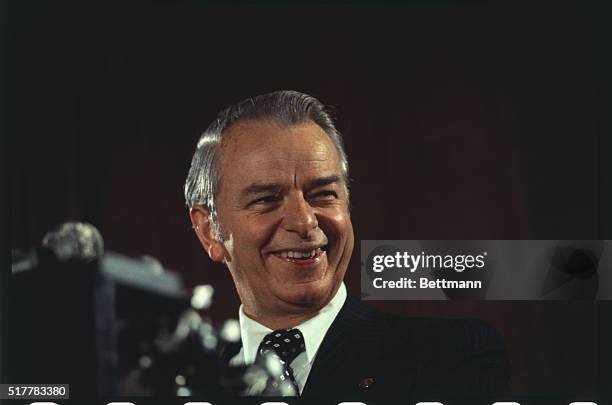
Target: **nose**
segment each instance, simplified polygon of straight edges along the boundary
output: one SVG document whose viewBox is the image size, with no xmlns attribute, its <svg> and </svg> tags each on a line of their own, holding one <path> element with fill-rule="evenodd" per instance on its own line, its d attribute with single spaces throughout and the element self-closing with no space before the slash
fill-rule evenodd
<svg viewBox="0 0 612 405">
<path fill-rule="evenodd" d="M 311 236 L 311 232 L 318 227 L 318 222 L 317 217 L 313 208 L 304 198 L 302 192 L 297 192 L 292 194 L 286 203 L 283 221 L 283 227 L 288 231 L 297 233 L 301 238 L 306 239 Z"/>
</svg>

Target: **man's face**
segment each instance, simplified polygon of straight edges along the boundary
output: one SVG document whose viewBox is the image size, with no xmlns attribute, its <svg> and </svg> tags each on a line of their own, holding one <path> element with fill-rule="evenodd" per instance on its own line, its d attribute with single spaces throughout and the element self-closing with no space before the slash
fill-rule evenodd
<svg viewBox="0 0 612 405">
<path fill-rule="evenodd" d="M 238 123 L 227 130 L 220 163 L 221 183 L 217 197 L 218 217 L 224 237 L 224 245 L 227 252 L 226 261 L 247 314 L 255 318 L 307 314 L 320 309 L 329 302 L 339 287 L 348 266 L 354 243 L 353 231 L 348 209 L 348 199 L 338 154 L 331 140 L 319 126 L 313 123 L 284 127 L 269 121 L 247 121 Z"/>
</svg>

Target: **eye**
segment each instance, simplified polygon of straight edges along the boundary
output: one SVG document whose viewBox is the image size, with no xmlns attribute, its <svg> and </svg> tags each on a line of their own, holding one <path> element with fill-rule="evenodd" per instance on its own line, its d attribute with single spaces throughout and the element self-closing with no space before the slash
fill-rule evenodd
<svg viewBox="0 0 612 405">
<path fill-rule="evenodd" d="M 314 199 L 323 200 L 328 200 L 337 199 L 338 195 L 335 191 L 331 190 L 326 190 L 324 191 L 318 192 L 314 194 L 312 198 Z"/>
<path fill-rule="evenodd" d="M 271 204 L 277 202 L 279 199 L 279 194 L 275 194 L 273 195 L 269 195 L 261 197 L 251 202 L 251 205 L 258 204 Z"/>
</svg>

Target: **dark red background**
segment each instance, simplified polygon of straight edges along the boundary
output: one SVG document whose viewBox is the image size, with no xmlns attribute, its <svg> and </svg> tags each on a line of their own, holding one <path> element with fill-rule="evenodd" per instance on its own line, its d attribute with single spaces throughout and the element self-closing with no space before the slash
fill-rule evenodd
<svg viewBox="0 0 612 405">
<path fill-rule="evenodd" d="M 192 233 L 182 195 L 182 187 L 197 138 L 220 109 L 247 96 L 284 88 L 308 92 L 333 106 L 351 164 L 353 219 L 357 241 L 365 239 L 584 239 L 611 238 L 611 118 L 610 7 L 604 2 L 568 2 L 540 8 L 520 2 L 463 3 L 350 4 L 288 6 L 281 3 L 230 6 L 196 1 L 107 2 L 97 4 L 67 0 L 55 2 L 21 1 L 9 6 L 10 74 L 8 116 L 15 120 L 11 132 L 11 247 L 25 250 L 37 244 L 46 231 L 67 220 L 86 220 L 101 229 L 107 249 L 130 255 L 150 254 L 183 276 L 188 284 L 212 283 L 217 291 L 212 315 L 218 320 L 236 315 L 238 301 L 227 270 L 211 264 Z M 379 302 L 376 307 L 408 315 L 466 316 L 484 318 L 496 326 L 507 340 L 514 368 L 513 386 L 517 394 L 588 394 L 605 383 L 602 371 L 610 369 L 603 357 L 604 328 L 611 317 L 610 304 L 589 302 Z M 346 281 L 351 293 L 359 294 L 358 247 Z"/>
</svg>

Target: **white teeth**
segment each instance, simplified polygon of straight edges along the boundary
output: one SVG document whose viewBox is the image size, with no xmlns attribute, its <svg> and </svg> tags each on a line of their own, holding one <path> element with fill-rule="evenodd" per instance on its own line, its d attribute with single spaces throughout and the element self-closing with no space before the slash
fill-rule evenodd
<svg viewBox="0 0 612 405">
<path fill-rule="evenodd" d="M 279 252 L 279 254 L 282 258 L 303 259 L 308 258 L 312 258 L 322 253 L 321 247 L 308 252 L 292 251 L 285 251 Z"/>
</svg>

